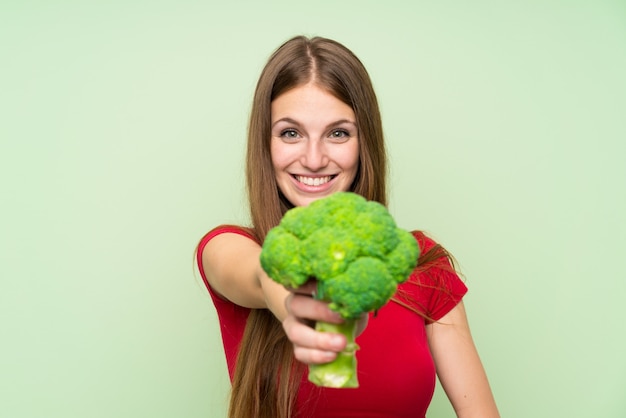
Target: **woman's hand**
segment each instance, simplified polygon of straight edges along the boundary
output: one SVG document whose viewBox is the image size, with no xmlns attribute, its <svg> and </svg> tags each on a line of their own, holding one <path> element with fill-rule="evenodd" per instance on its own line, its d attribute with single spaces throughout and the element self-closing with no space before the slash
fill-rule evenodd
<svg viewBox="0 0 626 418">
<path fill-rule="evenodd" d="M 306 364 L 320 364 L 329 362 L 335 359 L 338 353 L 344 349 L 347 343 L 344 335 L 331 333 L 319 332 L 314 329 L 314 322 L 321 321 L 338 324 L 343 322 L 341 316 L 331 310 L 326 302 L 316 300 L 313 296 L 317 286 L 314 280 L 297 289 L 289 289 L 290 293 L 285 300 L 287 315 L 283 322 L 283 327 L 287 336 L 294 345 L 294 356 L 300 361 Z M 368 315 L 366 313 L 360 320 L 357 333 L 359 334 L 366 328 Z"/>
</svg>

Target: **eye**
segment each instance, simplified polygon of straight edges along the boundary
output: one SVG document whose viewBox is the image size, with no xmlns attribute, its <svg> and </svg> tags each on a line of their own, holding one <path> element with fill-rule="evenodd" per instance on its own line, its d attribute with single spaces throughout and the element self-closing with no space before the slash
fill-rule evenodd
<svg viewBox="0 0 626 418">
<path fill-rule="evenodd" d="M 341 141 L 350 138 L 350 134 L 347 130 L 343 129 L 336 129 L 332 131 L 331 132 L 329 136 L 332 139 Z"/>
<path fill-rule="evenodd" d="M 293 129 L 286 129 L 280 132 L 280 137 L 286 140 L 294 140 L 300 137 L 297 131 Z"/>
</svg>

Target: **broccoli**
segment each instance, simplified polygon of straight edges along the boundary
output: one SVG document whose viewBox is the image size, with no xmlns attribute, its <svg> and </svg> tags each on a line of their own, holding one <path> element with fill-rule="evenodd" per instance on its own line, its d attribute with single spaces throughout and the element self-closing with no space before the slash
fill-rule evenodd
<svg viewBox="0 0 626 418">
<path fill-rule="evenodd" d="M 316 323 L 316 331 L 333 332 L 344 334 L 348 341 L 347 347 L 333 362 L 310 366 L 308 379 L 319 386 L 334 387 L 358 387 L 355 352 L 359 348 L 355 341 L 356 320 L 364 313 L 377 310 L 387 303 L 397 289 L 397 285 L 405 281 L 417 264 L 419 248 L 412 234 L 398 227 L 386 208 L 378 202 L 368 201 L 360 195 L 350 192 L 337 192 L 328 197 L 314 201 L 305 207 L 297 207 L 287 211 L 279 225 L 269 231 L 263 244 L 260 259 L 262 269 L 275 281 L 288 287 L 297 288 L 312 279 L 317 281 L 316 298 L 328 302 L 331 309 L 340 314 L 345 321 L 339 325 L 320 322 Z"/>
</svg>

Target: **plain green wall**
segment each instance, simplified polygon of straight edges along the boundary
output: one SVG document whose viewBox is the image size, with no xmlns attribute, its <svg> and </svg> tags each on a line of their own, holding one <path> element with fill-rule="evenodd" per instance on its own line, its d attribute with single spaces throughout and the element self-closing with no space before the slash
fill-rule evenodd
<svg viewBox="0 0 626 418">
<path fill-rule="evenodd" d="M 229 385 L 215 311 L 193 267 L 193 250 L 202 234 L 217 223 L 246 221 L 242 171 L 246 122 L 255 81 L 265 60 L 278 44 L 297 33 L 334 37 L 354 50 L 369 68 L 381 103 L 391 159 L 391 209 L 403 227 L 428 230 L 456 256 L 470 290 L 466 302 L 473 331 L 503 417 L 626 417 L 626 372 L 624 324 L 626 225 L 626 4 L 622 1 L 431 2 L 423 1 L 212 2 L 208 1 L 39 1 L 1 2 L 0 9 L 0 173 L 2 197 L 0 224 L 0 416 L 4 418 L 131 417 L 223 417 Z M 454 416 L 443 394 L 438 390 L 428 418 Z"/>
</svg>

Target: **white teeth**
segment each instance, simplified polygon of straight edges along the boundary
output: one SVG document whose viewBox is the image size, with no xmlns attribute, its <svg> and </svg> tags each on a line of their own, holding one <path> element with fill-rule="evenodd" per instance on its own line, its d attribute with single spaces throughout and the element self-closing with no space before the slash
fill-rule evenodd
<svg viewBox="0 0 626 418">
<path fill-rule="evenodd" d="M 298 181 L 306 185 L 311 186 L 318 186 L 326 183 L 331 180 L 331 176 L 319 177 L 311 178 L 313 177 L 295 176 Z"/>
</svg>

